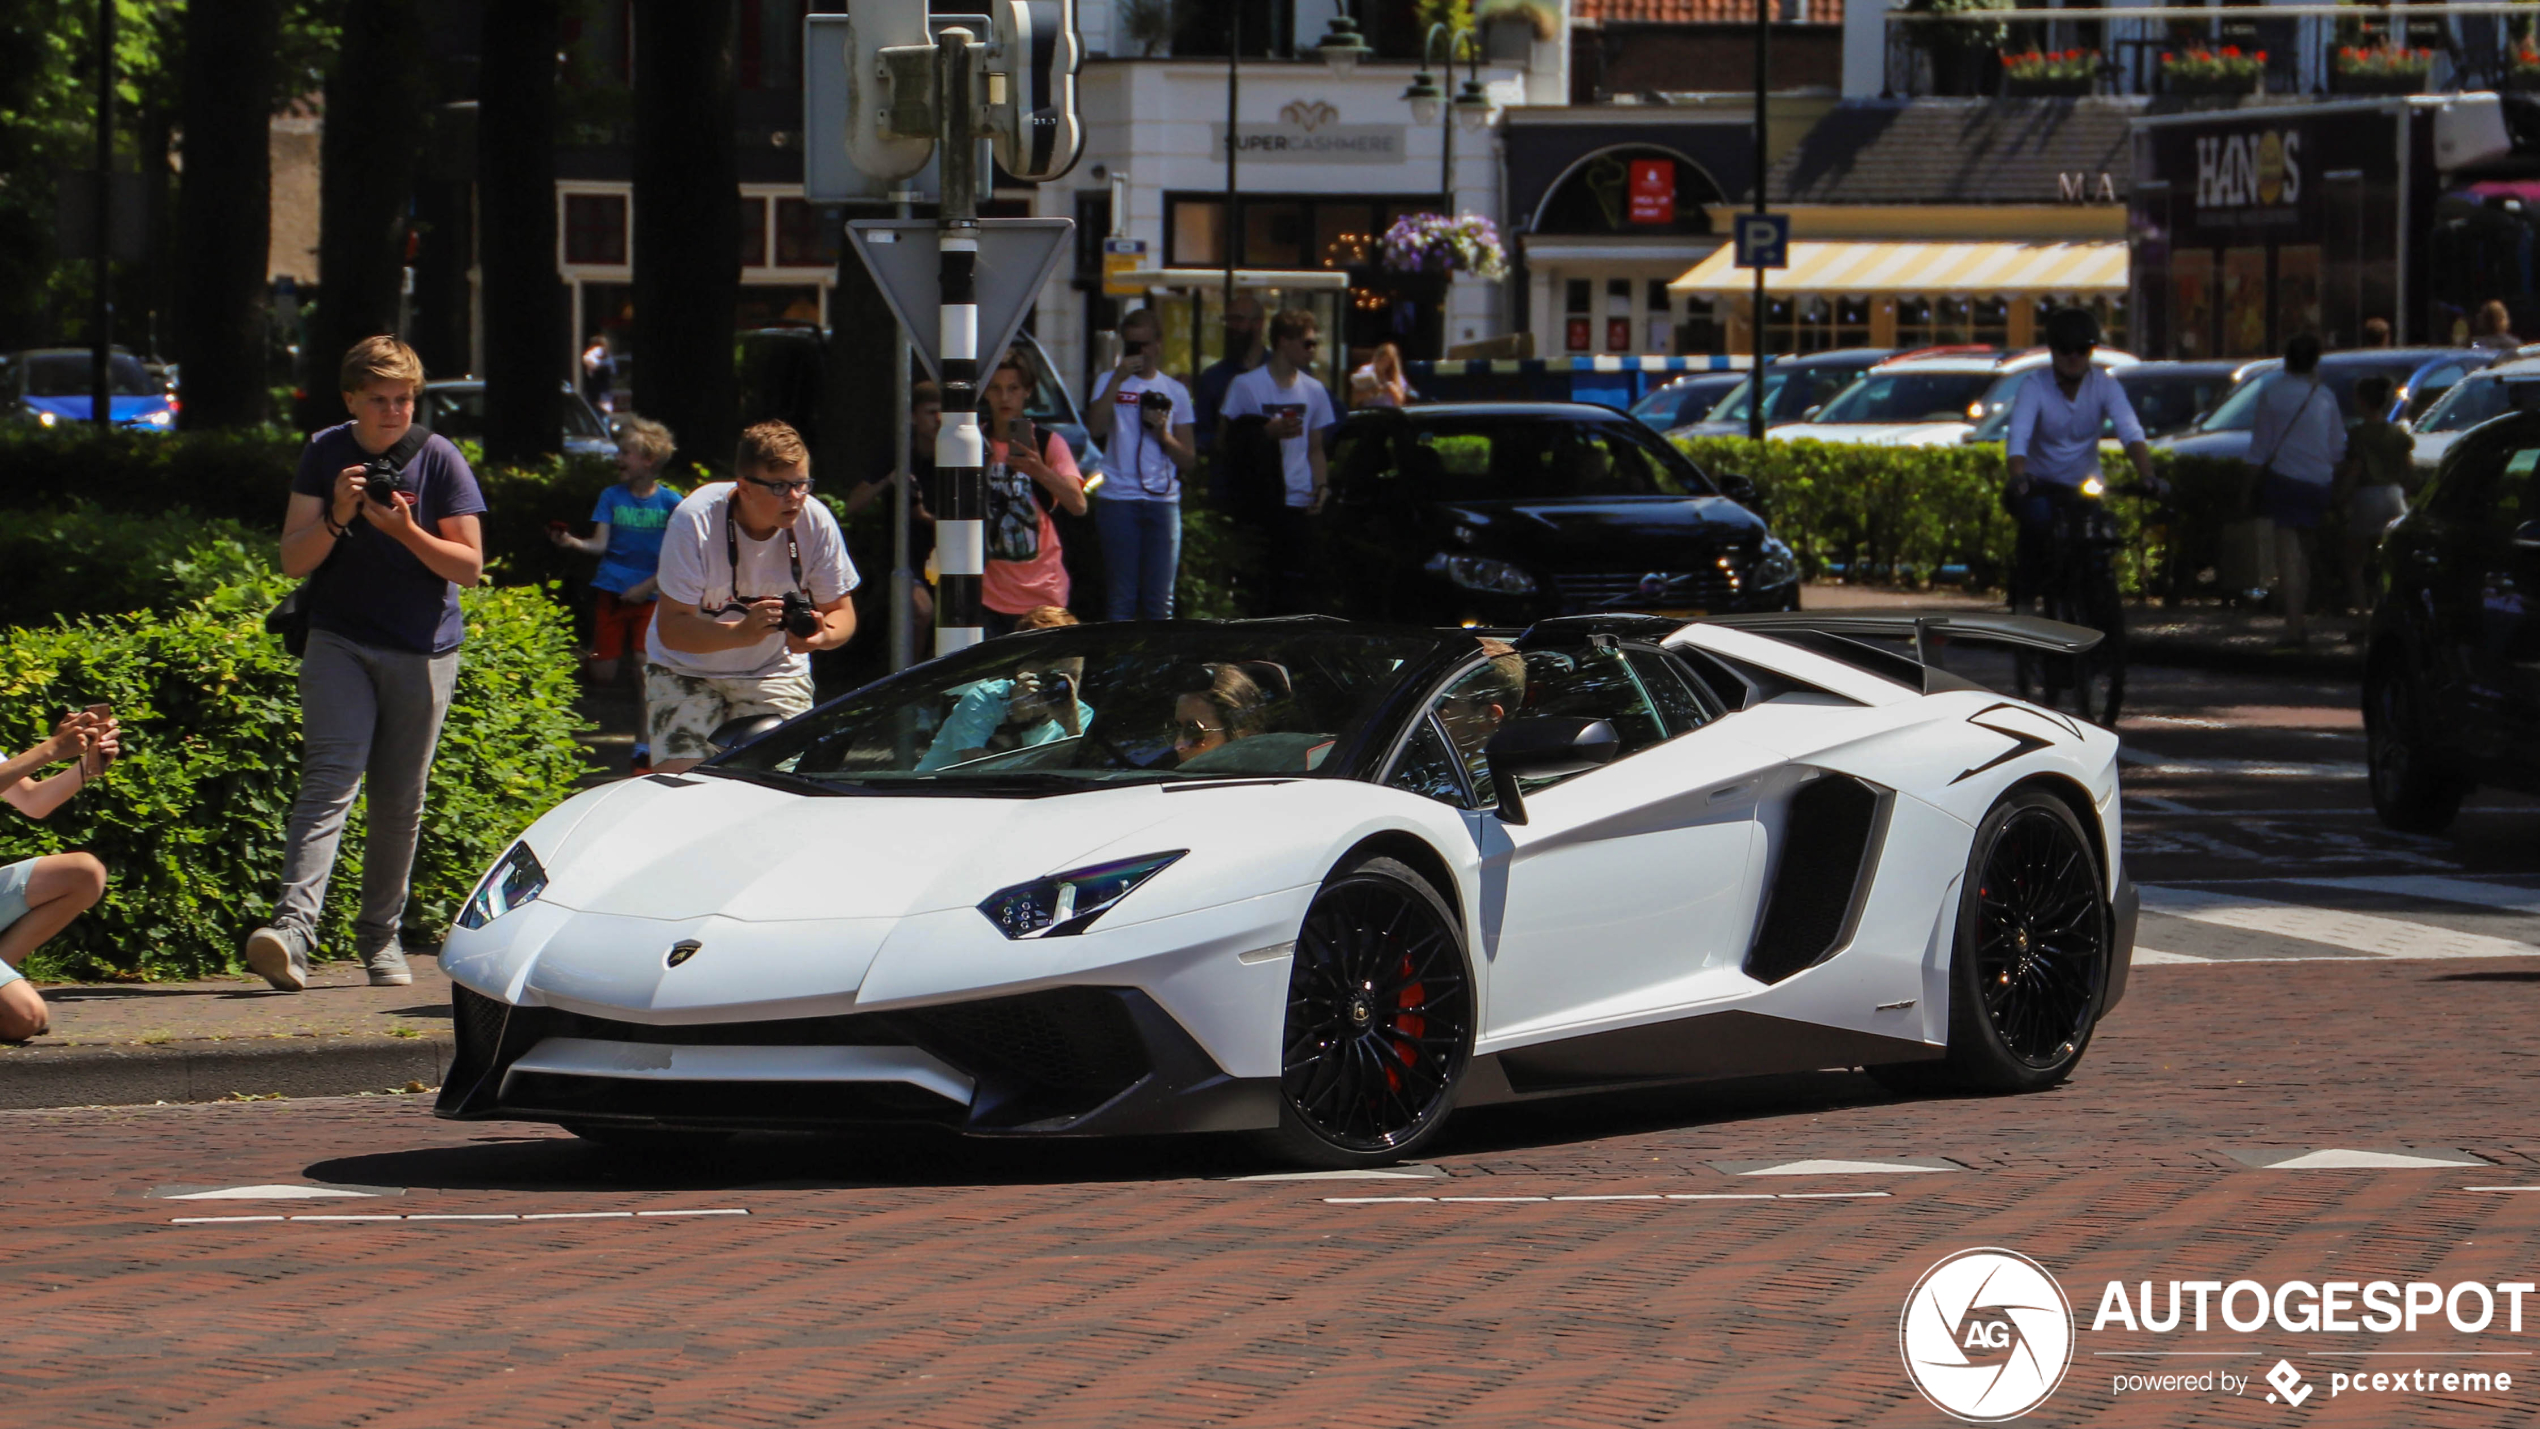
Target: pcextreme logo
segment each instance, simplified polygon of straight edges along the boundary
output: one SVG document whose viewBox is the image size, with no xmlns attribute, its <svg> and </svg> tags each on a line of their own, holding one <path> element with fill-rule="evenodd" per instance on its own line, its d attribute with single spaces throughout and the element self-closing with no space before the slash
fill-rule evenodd
<svg viewBox="0 0 2540 1429">
<path fill-rule="evenodd" d="M 1988 1247 L 1959 1251 L 1928 1269 L 1909 1294 L 1899 1323 L 1900 1350 L 1908 1375 L 1933 1406 L 1958 1419 L 1978 1423 L 2003 1422 L 2028 1413 L 2051 1395 L 2070 1367 L 2074 1346 L 2072 1307 L 2055 1279 L 2038 1262 L 2006 1249 Z"/>
</svg>

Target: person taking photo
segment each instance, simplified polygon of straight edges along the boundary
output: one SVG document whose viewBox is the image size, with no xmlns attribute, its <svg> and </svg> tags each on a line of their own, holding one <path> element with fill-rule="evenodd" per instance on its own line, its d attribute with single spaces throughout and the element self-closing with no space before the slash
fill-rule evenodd
<svg viewBox="0 0 2540 1429">
<path fill-rule="evenodd" d="M 1094 508 L 1106 570 L 1105 613 L 1110 620 L 1171 619 L 1181 537 L 1181 476 L 1196 460 L 1193 405 L 1186 388 L 1160 369 L 1160 327 L 1152 309 L 1138 309 L 1121 320 L 1122 356 L 1095 391 L 1085 416 L 1089 433 L 1109 453 L 1112 476 L 1095 495 Z"/>
<path fill-rule="evenodd" d="M 303 730 L 302 783 L 288 823 L 280 894 L 272 920 L 246 938 L 244 961 L 279 991 L 304 989 L 319 918 L 346 817 L 357 794 L 367 792 L 367 832 L 355 948 L 374 986 L 406 986 L 412 979 L 398 935 L 419 835 L 428 773 L 455 683 L 464 631 L 458 589 L 477 583 L 484 563 L 480 516 L 487 508 L 472 472 L 454 444 L 412 426 L 426 372 L 412 349 L 392 336 L 356 342 L 341 363 L 340 382 L 351 421 L 314 434 L 303 451 L 284 520 L 280 554 L 284 574 L 307 578 L 302 597 L 309 630 L 299 678 Z"/>
<path fill-rule="evenodd" d="M 107 885 L 107 871 L 101 861 L 87 852 L 68 852 L 0 865 L 0 1041 L 21 1042 L 42 1035 L 49 1027 L 49 1012 L 43 998 L 19 971 L 35 951 L 99 901 Z M 119 754 L 118 725 L 111 717 L 84 712 L 65 716 L 49 739 L 20 755 L 0 760 L 0 799 L 31 818 L 44 819 L 86 786 L 91 768 L 100 770 Z M 66 761 L 72 768 L 48 778 L 30 781 L 29 775 Z"/>
<path fill-rule="evenodd" d="M 733 462 L 737 480 L 703 485 L 672 512 L 662 545 L 657 577 L 661 600 L 646 643 L 645 692 L 650 741 L 659 773 L 679 773 L 711 754 L 711 732 L 734 718 L 772 713 L 789 719 L 810 710 L 814 700 L 809 653 L 843 646 L 857 628 L 851 596 L 860 581 L 835 520 L 813 495 L 809 451 L 794 427 L 770 420 L 742 432 Z"/>
<path fill-rule="evenodd" d="M 1053 512 L 1086 515 L 1088 500 L 1079 466 L 1063 437 L 1033 424 L 1024 411 L 1035 380 L 1029 360 L 1018 350 L 1009 350 L 991 372 L 982 395 L 989 419 L 986 555 L 979 593 L 986 635 L 1009 634 L 1024 615 L 1044 606 L 1066 607 L 1072 591 Z"/>
</svg>

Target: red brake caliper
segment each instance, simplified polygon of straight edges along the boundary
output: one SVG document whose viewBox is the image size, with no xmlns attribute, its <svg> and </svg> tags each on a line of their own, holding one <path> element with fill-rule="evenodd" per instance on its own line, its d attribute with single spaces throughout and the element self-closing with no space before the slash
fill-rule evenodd
<svg viewBox="0 0 2540 1429">
<path fill-rule="evenodd" d="M 1392 1023 L 1394 1030 L 1404 1038 L 1415 1039 L 1425 1034 L 1425 1016 L 1416 1010 L 1426 1004 L 1425 985 L 1414 979 L 1415 968 L 1407 952 L 1402 959 L 1398 975 L 1405 980 L 1397 996 L 1397 1011 Z M 1416 1041 L 1396 1040 L 1394 1049 L 1404 1066 L 1416 1064 L 1420 1054 Z M 1398 1069 L 1388 1067 L 1388 1079 L 1395 1090 L 1401 1089 Z"/>
</svg>

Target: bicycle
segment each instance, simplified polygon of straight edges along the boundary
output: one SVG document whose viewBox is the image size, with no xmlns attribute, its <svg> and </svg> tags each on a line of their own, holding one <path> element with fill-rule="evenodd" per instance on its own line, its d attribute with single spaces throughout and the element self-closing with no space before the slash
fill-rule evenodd
<svg viewBox="0 0 2540 1429">
<path fill-rule="evenodd" d="M 2017 661 L 2018 695 L 2030 699 L 2033 685 L 2039 692 L 2038 702 L 2052 708 L 2069 707 L 2082 718 L 2114 729 L 2124 700 L 2128 638 L 2114 557 L 2124 543 L 2115 513 L 2105 503 L 2110 490 L 2094 477 L 2077 488 L 2040 487 L 2054 508 L 2043 548 L 2036 553 L 2037 589 L 2014 589 L 2012 610 L 2101 631 L 2103 640 L 2087 652 L 2067 658 L 2022 654 Z M 2139 482 L 2116 487 L 2113 494 L 2156 498 L 2162 493 Z"/>
</svg>

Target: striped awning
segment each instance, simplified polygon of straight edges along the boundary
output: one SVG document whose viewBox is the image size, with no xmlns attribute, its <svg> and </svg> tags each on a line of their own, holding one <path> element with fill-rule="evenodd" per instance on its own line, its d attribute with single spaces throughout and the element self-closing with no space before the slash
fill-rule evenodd
<svg viewBox="0 0 2540 1429">
<path fill-rule="evenodd" d="M 1766 270 L 1766 289 L 1771 293 L 2034 295 L 2123 294 L 2128 286 L 2128 245 L 2124 242 L 1879 242 L 1793 241 L 1787 269 Z M 1734 248 L 1722 247 L 1668 285 L 1672 293 L 1706 296 L 1752 292 L 1753 271 L 1735 266 Z"/>
</svg>

